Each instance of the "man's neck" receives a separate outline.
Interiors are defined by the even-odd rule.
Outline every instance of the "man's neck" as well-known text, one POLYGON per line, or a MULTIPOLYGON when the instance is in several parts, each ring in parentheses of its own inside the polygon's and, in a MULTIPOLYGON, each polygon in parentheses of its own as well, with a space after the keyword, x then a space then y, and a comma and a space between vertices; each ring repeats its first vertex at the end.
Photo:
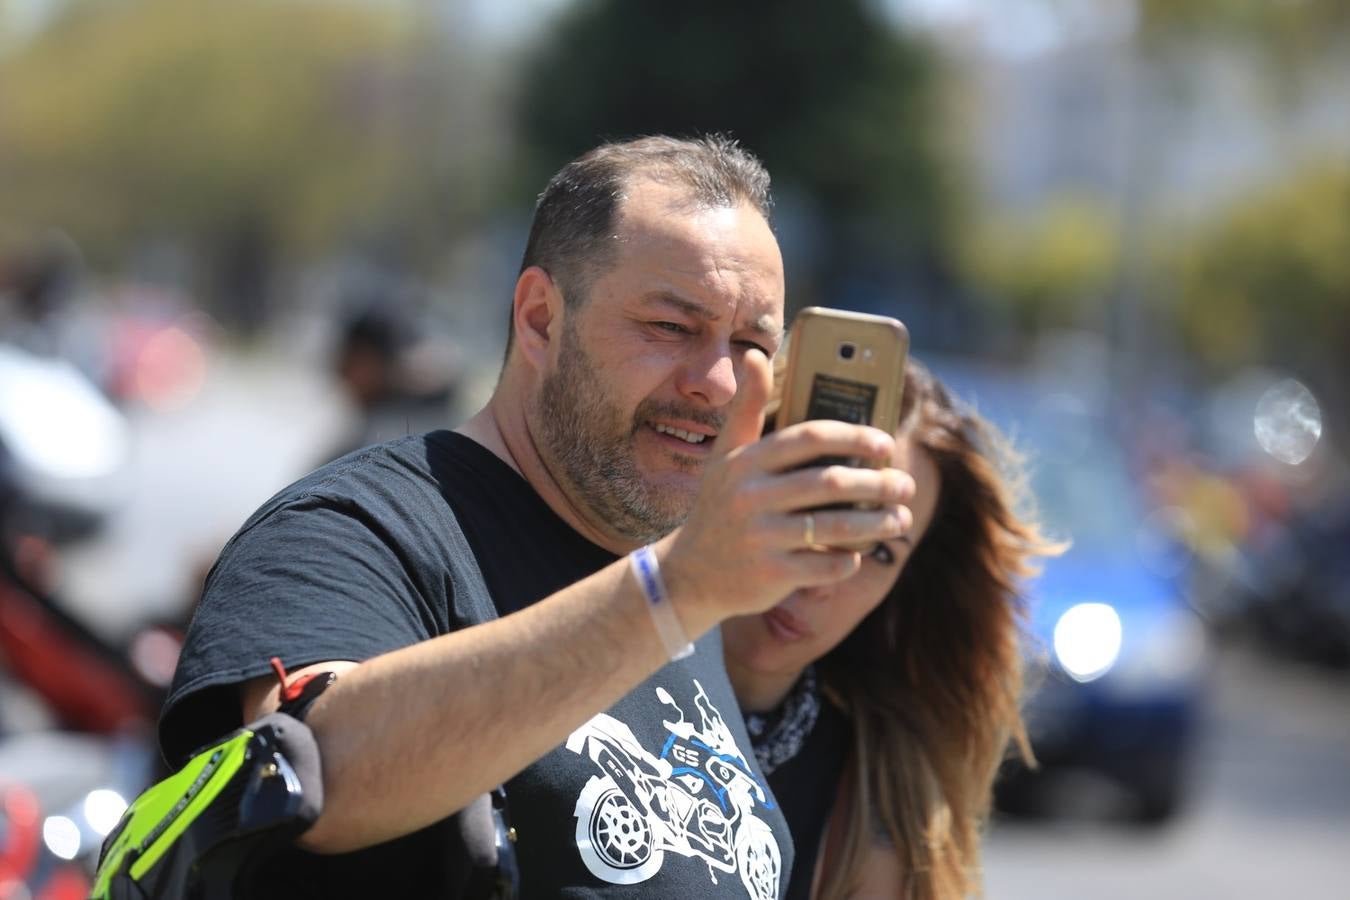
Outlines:
POLYGON ((726 669, 736 697, 743 711, 747 713, 766 713, 778 708, 801 676, 803 669, 769 673, 751 670, 737 665, 736 660, 727 658, 726 669))
POLYGON ((616 554, 628 553, 638 546, 637 542, 614 534, 600 527, 589 518, 586 510, 573 502, 545 463, 538 449, 521 405, 503 402, 499 390, 484 408, 455 430, 479 443, 496 455, 526 479, 548 506, 576 531, 588 540, 616 554))

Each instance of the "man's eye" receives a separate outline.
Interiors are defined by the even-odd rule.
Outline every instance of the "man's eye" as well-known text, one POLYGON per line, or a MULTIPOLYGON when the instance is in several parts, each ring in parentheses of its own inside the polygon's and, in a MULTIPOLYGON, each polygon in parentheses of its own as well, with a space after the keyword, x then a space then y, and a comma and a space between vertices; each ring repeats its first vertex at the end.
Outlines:
POLYGON ((894 562, 895 558, 894 554, 888 546, 884 543, 878 542, 867 555, 867 557, 884 565, 888 565, 894 562))
POLYGON ((690 333, 689 329, 679 323, 669 322, 654 322, 653 325, 657 329, 676 334, 686 334, 690 333))
POLYGON ((771 360, 774 354, 771 350, 756 342, 747 340, 744 340, 735 342, 745 350, 754 349, 758 350, 771 360))

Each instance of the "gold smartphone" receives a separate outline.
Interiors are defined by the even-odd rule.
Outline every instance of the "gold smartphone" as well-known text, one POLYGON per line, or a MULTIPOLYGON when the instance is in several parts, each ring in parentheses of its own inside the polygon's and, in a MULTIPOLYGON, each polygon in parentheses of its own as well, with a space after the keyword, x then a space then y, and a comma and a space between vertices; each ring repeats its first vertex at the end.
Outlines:
MULTIPOLYGON (((873 426, 893 435, 897 429, 909 340, 907 328, 895 318, 810 306, 799 312, 793 323, 776 425, 778 429, 810 419, 831 419, 873 426)), ((814 465, 842 464, 861 465, 862 460, 829 459, 816 461, 814 465)), ((866 464, 878 469, 886 463, 868 460, 866 464)))

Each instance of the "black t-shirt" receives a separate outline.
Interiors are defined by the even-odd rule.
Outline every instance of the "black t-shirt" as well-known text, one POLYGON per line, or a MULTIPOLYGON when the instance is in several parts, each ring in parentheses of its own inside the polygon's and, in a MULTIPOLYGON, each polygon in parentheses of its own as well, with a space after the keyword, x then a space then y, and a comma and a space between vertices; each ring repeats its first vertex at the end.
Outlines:
MULTIPOLYGON (((615 556, 585 540, 552 512, 524 480, 484 447, 459 434, 435 432, 369 448, 325 466, 268 501, 228 544, 208 578, 159 728, 165 755, 176 764, 192 749, 239 726, 238 683, 268 672, 268 658, 278 654, 289 669, 328 659, 362 660, 526 607, 614 561, 615 556)), ((793 856, 788 828, 758 769, 722 664, 720 633, 704 635, 692 657, 669 664, 506 784, 525 897, 781 897, 793 856)), ((445 822, 355 854, 320 857, 292 849, 269 866, 264 888, 279 897, 444 896, 459 864, 455 836, 445 822)))
POLYGON ((787 820, 795 847, 795 859, 785 900, 808 900, 814 873, 826 828, 837 797, 838 787, 852 742, 851 726, 843 713, 828 700, 822 699, 816 723, 802 744, 800 751, 774 769, 767 778, 787 820))

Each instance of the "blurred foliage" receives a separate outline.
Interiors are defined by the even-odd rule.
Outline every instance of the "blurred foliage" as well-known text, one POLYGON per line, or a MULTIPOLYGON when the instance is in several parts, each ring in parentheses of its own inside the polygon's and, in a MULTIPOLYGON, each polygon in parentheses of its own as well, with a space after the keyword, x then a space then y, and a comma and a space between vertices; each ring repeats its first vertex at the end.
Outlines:
POLYGON ((1149 45, 1180 44, 1207 37, 1245 41, 1258 48, 1287 73, 1304 63, 1309 55, 1330 50, 1343 50, 1350 37, 1350 4, 1342 0, 1136 0, 1139 5, 1141 38, 1149 45))
POLYGON ((1113 217, 1101 205, 1083 197, 1065 195, 1051 200, 1033 214, 1017 216, 1008 214, 987 216, 971 228, 961 247, 962 266, 971 280, 1024 334, 1048 328, 1082 325, 1084 315, 1099 308, 1119 264, 1120 238, 1113 217))
POLYGON ((1141 23, 1146 33, 1156 36, 1171 35, 1183 38, 1191 37, 1198 33, 1224 33, 1261 39, 1311 42, 1329 37, 1336 31, 1350 26, 1350 5, 1341 0, 1137 0, 1141 23))
POLYGON ((1346 350, 1350 345, 1350 165, 1339 163, 1303 170, 1286 180, 1243 197, 1222 212, 1173 255, 1172 263, 1178 277, 1178 321, 1188 345, 1213 365, 1237 366, 1258 356, 1287 364, 1324 365, 1345 375, 1350 365, 1346 350))
POLYGON ((891 27, 870 2, 847 0, 826 4, 805 0, 746 0, 736 3, 699 0, 676 4, 655 0, 583 0, 567 11, 527 61, 520 110, 525 184, 534 192, 559 165, 602 140, 654 133, 685 135, 720 131, 731 134, 767 163, 780 199, 795 191, 818 225, 823 270, 839 272, 856 260, 911 259, 932 253, 942 241, 949 217, 949 185, 935 136, 935 65, 927 48, 891 27))
POLYGON ((448 55, 436 45, 437 32, 403 10, 379 4, 299 0, 79 0, 31 40, 0 59, 0 183, 5 184, 3 215, 39 227, 54 223, 70 232, 96 261, 118 261, 148 242, 169 238, 186 251, 205 255, 207 269, 249 265, 266 270, 270 259, 319 251, 348 234, 357 218, 367 223, 428 212, 445 185, 446 164, 432 165, 432 157, 447 150, 433 111, 439 108, 448 78, 435 59, 448 55))

